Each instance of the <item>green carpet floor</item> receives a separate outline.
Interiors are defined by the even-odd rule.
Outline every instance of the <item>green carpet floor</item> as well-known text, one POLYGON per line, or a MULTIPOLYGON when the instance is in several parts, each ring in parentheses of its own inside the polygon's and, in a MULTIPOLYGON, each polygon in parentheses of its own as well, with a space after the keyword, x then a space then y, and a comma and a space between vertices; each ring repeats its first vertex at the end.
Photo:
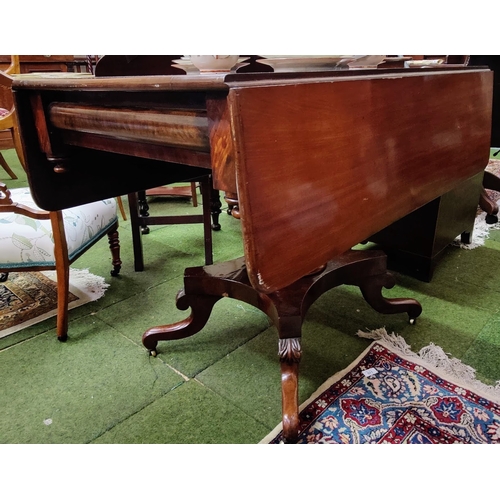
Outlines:
MULTIPOLYGON (((123 265, 119 278, 110 277, 111 257, 105 238, 72 265, 78 269, 87 268, 93 273, 105 277, 110 286, 102 299, 70 311, 69 340, 63 344, 56 340, 55 317, 0 340, 0 443, 256 443, 281 421, 280 373, 277 352, 277 333, 262 312, 232 299, 224 299, 218 302, 206 327, 192 338, 158 344, 158 358, 150 357, 141 344, 141 334, 149 327, 181 320, 187 315, 175 307, 175 295, 182 285, 184 267, 203 265, 202 225, 152 226, 150 234, 143 237, 146 271, 134 273, 130 223, 120 219, 120 236, 123 265)), ((327 292, 310 309, 303 328, 303 356, 300 368, 300 401, 305 400, 323 381, 352 362, 370 343, 356 336, 356 331, 383 328, 401 334, 415 351, 432 342, 477 370, 477 377, 489 385, 500 379, 500 231, 492 231, 484 246, 470 251, 451 246, 438 266, 431 284, 396 273, 397 285, 384 293, 389 297, 411 297, 420 300, 424 311, 414 326, 408 324, 406 315, 380 315, 367 306, 357 288, 345 286, 327 292)), ((239 222, 223 212, 221 216, 222 231, 214 233, 214 261, 219 262, 243 255, 239 222)), ((199 210, 186 200, 160 199, 151 201, 150 213, 191 213, 199 210)), ((20 178, 13 182, 0 170, 0 180, 12 188, 28 184, 13 150, 3 153, 20 178)))

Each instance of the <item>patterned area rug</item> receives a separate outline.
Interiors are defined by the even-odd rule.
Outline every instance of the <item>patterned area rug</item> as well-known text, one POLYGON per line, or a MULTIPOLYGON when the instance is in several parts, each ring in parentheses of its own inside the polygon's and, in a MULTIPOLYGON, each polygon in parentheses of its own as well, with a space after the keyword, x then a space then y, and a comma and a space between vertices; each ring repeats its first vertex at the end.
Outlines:
MULTIPOLYGON (((455 359, 451 359, 438 347, 431 344, 417 354, 413 353, 402 337, 387 333, 384 328, 371 332, 358 332, 359 336, 375 339, 366 351, 345 370, 332 377, 305 403, 301 406, 299 443, 350 444, 377 443, 404 444, 500 443, 500 383, 495 387, 488 386, 475 379, 474 370, 455 359)), ((281 424, 261 442, 275 444, 281 442, 281 424)))
MULTIPOLYGON (((55 271, 46 271, 44 272, 15 272, 9 273, 8 280, 0 284, 0 339, 57 314, 57 288, 55 271)), ((105 283, 104 278, 92 274, 87 270, 70 269, 70 284, 69 309, 73 308, 98 299, 104 295, 104 291, 109 285, 105 283)))

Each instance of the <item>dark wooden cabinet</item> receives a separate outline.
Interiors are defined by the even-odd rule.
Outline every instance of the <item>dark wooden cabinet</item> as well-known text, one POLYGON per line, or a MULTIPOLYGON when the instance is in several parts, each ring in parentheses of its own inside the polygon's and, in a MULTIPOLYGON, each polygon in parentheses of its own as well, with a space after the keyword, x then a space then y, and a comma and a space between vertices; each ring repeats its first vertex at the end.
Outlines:
POLYGON ((393 270, 398 271, 426 282, 430 282, 437 264, 443 255, 446 248, 460 235, 464 243, 470 243, 484 174, 480 173, 462 183, 452 190, 435 199, 372 236, 369 240, 378 244, 388 257, 388 267, 393 270))
POLYGON ((493 147, 500 147, 500 55, 471 55, 469 65, 480 66, 488 66, 494 73, 493 92, 492 115, 492 122, 491 145, 493 147))

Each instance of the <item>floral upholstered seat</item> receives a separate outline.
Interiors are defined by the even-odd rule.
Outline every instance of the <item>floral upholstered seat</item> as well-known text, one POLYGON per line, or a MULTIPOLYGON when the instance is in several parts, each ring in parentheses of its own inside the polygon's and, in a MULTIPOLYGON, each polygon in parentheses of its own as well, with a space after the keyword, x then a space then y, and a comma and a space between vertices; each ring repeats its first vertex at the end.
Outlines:
MULTIPOLYGON (((13 213, 0 213, 0 268, 5 270, 11 267, 18 270, 23 267, 44 266, 55 266, 54 245, 52 230, 50 220, 37 220, 24 215, 13 213)), ((62 211, 62 215, 68 248, 68 256, 71 260, 106 234, 117 221, 117 206, 115 198, 104 200, 68 209, 62 211)), ((29 188, 11 189, 11 198, 17 203, 35 209, 39 209, 33 200, 29 188)))

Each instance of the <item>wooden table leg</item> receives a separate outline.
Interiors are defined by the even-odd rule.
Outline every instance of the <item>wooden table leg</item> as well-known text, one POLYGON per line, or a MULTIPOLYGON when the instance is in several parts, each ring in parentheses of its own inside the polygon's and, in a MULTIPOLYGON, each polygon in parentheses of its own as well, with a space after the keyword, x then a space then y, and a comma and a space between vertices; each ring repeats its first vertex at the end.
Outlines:
POLYGON ((415 299, 387 299, 382 296, 382 288, 392 288, 395 283, 393 276, 387 272, 387 258, 383 252, 375 250, 362 251, 350 251, 329 262, 315 274, 307 275, 291 285, 271 294, 264 294, 254 289, 250 284, 243 258, 213 265, 186 269, 184 277, 184 289, 177 295, 177 307, 182 310, 192 309, 188 319, 172 324, 151 328, 145 332, 142 338, 143 345, 155 356, 158 341, 186 338, 200 331, 206 325, 215 303, 223 297, 227 297, 243 301, 259 309, 268 315, 278 330, 279 343, 278 348, 281 369, 282 389, 283 431, 286 443, 296 442, 299 432, 298 371, 301 355, 301 330, 303 321, 309 308, 323 293, 336 286, 347 284, 358 286, 369 305, 382 314, 407 313, 412 323, 421 313, 422 307, 415 299))
POLYGON ((282 398, 282 418, 284 442, 289 443, 293 443, 297 441, 298 435, 299 423, 298 374, 298 370, 302 352, 301 347, 300 338, 287 338, 279 340, 279 345, 278 354, 280 358, 282 398))

